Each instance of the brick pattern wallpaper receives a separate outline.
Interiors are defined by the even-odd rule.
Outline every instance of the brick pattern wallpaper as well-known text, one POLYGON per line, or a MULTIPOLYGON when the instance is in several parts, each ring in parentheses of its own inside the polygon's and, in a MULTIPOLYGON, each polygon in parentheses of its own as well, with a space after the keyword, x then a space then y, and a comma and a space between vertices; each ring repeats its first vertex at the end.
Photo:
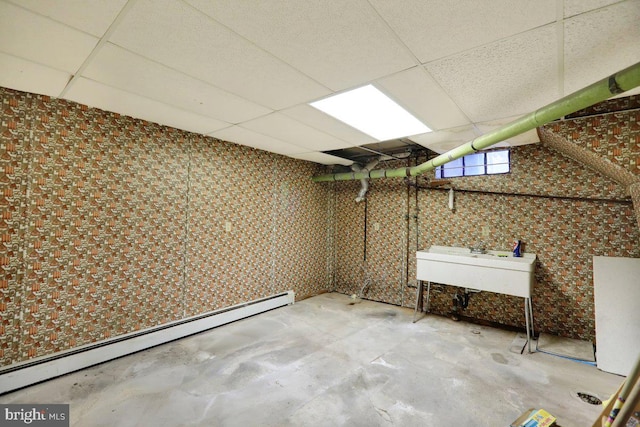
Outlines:
POLYGON ((1 213, 0 234, 0 367, 176 320, 293 288, 299 298, 331 290, 328 256, 328 216, 316 214, 330 210, 330 188, 313 184, 309 177, 319 171, 319 166, 60 100, 0 88, 0 209, 1 213))
POLYGON ((368 201, 357 203, 355 199, 361 187, 360 181, 343 181, 334 183, 335 189, 335 240, 334 244, 335 260, 335 276, 334 289, 338 292, 350 295, 358 295, 365 283, 366 274, 365 255, 365 213, 368 201))
POLYGON ((273 225, 272 181, 262 178, 272 175, 274 166, 266 154, 250 149, 203 138, 193 145, 191 169, 187 260, 189 264, 187 269, 186 316, 204 311, 205 307, 221 308, 268 295, 272 289, 271 276, 270 238, 273 225), (244 170, 241 175, 235 171, 244 170))
MULTIPOLYGON (((504 175, 456 178, 451 180, 455 190, 472 190, 486 193, 456 191, 456 208, 453 212, 448 209, 448 193, 440 190, 417 190, 408 189, 398 179, 394 190, 387 183, 379 190, 375 181, 370 189, 367 218, 389 218, 388 212, 408 212, 408 269, 407 284, 415 286, 415 250, 427 248, 433 244, 467 247, 482 241, 488 249, 510 250, 514 239, 525 241, 525 250, 538 254, 536 278, 537 284, 533 296, 536 329, 552 334, 590 340, 594 339, 592 255, 640 257, 640 235, 631 202, 623 188, 604 176, 540 144, 517 147, 511 150, 512 172, 504 175), (491 232, 489 238, 482 235, 483 226, 491 232), (572 200, 568 197, 576 197, 584 200, 572 200)), ((519 298, 484 292, 472 296, 470 306, 460 312, 463 316, 524 328, 523 300, 519 298)), ((364 221, 364 211, 353 212, 354 198, 359 186, 352 183, 336 183, 336 198, 347 203, 337 203, 338 230, 346 227, 339 222, 349 219, 351 233, 355 233, 353 226, 364 221), (349 214, 343 214, 340 210, 349 210, 349 214)), ((431 311, 445 315, 451 313, 453 294, 461 289, 447 286, 433 286, 431 311)), ((376 247, 378 259, 385 259, 388 274, 395 274, 391 263, 401 257, 403 248, 382 243, 376 247)), ((371 298, 396 304, 398 291, 395 284, 390 284, 388 291, 380 291, 371 298)), ((404 288, 405 306, 414 305, 415 288, 404 288)), ((337 257, 337 270, 348 270, 351 258, 337 257)), ((429 177, 418 177, 418 185, 425 186, 429 177)), ((336 289, 343 292, 346 284, 338 281, 336 289)), ((392 228, 396 226, 393 220, 389 220, 392 228)))
POLYGON ((171 302, 178 291, 184 268, 184 258, 175 256, 184 245, 188 157, 183 133, 148 123, 136 123, 130 118, 113 115, 104 117, 96 111, 62 101, 35 98, 30 110, 32 117, 29 155, 31 160, 22 164, 28 179, 25 250, 25 276, 23 282, 20 360, 31 358, 175 320, 182 315, 180 308, 171 302))
POLYGON ((273 223, 273 231, 271 237, 271 251, 274 255, 271 265, 273 288, 272 293, 293 289, 300 300, 333 289, 327 286, 332 283, 332 264, 327 263, 331 256, 332 248, 329 234, 332 223, 332 206, 328 204, 330 186, 319 186, 310 179, 318 170, 318 165, 278 156, 276 164, 276 187, 274 192, 273 223))
POLYGON ((26 304, 23 297, 25 268, 23 254, 23 244, 27 233, 25 220, 26 214, 26 190, 28 178, 23 165, 31 160, 27 153, 29 139, 29 127, 31 118, 24 114, 33 99, 29 94, 22 97, 2 98, 2 120, 0 124, 0 171, 2 178, 0 182, 0 266, 1 270, 0 279, 0 361, 3 365, 7 355, 17 356, 20 348, 21 328, 20 316, 23 308, 26 304))
MULTIPOLYGON (((367 272, 370 283, 364 294, 365 298, 401 305, 407 296, 402 294, 404 290, 403 280, 406 273, 407 219, 406 219, 408 208, 407 189, 402 180, 392 179, 374 180, 370 184, 370 193, 367 199, 367 237, 366 241, 367 249, 367 272), (388 256, 393 253, 397 256, 388 256)), ((389 168, 404 167, 407 163, 402 164, 389 162, 389 168)))

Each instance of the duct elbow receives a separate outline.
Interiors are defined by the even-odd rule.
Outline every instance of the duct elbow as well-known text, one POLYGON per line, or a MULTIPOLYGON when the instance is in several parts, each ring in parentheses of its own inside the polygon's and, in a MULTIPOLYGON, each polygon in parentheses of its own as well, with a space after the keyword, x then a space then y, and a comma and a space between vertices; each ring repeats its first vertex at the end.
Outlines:
POLYGON ((366 195, 368 190, 368 179, 362 179, 361 182, 362 187, 358 194, 358 195, 355 200, 358 203, 363 201, 366 199, 366 195))
MULTIPOLYGON (((359 203, 365 200, 368 189, 368 182, 369 178, 361 178, 361 189, 356 197, 355 201, 359 203)), ((369 172, 379 163, 379 159, 375 159, 367 164, 364 168, 357 164, 351 165, 351 169, 355 172, 369 172)))

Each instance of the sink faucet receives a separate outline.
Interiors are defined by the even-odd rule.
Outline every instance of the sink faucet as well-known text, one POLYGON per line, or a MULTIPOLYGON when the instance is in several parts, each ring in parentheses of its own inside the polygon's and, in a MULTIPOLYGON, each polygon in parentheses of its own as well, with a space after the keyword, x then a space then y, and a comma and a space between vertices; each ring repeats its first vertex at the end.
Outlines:
POLYGON ((484 244, 481 242, 477 243, 474 246, 470 247, 470 252, 473 253, 482 254, 486 253, 486 250, 484 244))

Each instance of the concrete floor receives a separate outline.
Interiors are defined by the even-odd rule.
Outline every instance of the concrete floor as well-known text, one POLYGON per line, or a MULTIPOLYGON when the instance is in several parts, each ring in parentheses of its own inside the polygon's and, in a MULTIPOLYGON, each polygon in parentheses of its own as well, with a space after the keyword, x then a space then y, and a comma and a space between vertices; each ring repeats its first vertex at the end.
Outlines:
POLYGON ((0 396, 0 403, 69 403, 73 426, 356 426, 507 426, 528 408, 543 408, 556 416, 563 427, 592 425, 601 409, 577 398, 576 392, 585 392, 608 399, 624 378, 602 372, 591 366, 540 353, 519 355, 509 350, 517 333, 465 323, 429 314, 413 325, 413 310, 366 301, 351 305, 349 296, 333 293, 322 295, 282 308, 11 393, 0 396))

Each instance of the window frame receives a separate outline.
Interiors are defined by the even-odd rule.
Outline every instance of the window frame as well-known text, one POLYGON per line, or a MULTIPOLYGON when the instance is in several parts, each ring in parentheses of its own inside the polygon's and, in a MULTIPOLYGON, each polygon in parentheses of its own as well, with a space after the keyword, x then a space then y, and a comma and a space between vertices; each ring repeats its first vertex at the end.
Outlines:
POLYGON ((506 174, 511 172, 511 158, 509 149, 499 149, 501 150, 479 151, 462 157, 455 160, 461 160, 462 164, 447 168, 446 165, 448 165, 452 162, 436 167, 435 174, 436 179, 445 179, 463 177, 481 176, 506 174), (495 163, 489 164, 487 158, 487 153, 506 152, 507 156, 507 171, 497 172, 489 172, 487 167, 498 164, 495 163), (481 164, 466 165, 464 160, 468 157, 480 155, 478 154, 483 154, 483 163, 481 164), (484 171, 481 173, 466 174, 466 169, 477 171, 480 167, 484 171), (457 168, 461 172, 452 174, 457 168), (445 172, 449 169, 449 173, 445 172))

